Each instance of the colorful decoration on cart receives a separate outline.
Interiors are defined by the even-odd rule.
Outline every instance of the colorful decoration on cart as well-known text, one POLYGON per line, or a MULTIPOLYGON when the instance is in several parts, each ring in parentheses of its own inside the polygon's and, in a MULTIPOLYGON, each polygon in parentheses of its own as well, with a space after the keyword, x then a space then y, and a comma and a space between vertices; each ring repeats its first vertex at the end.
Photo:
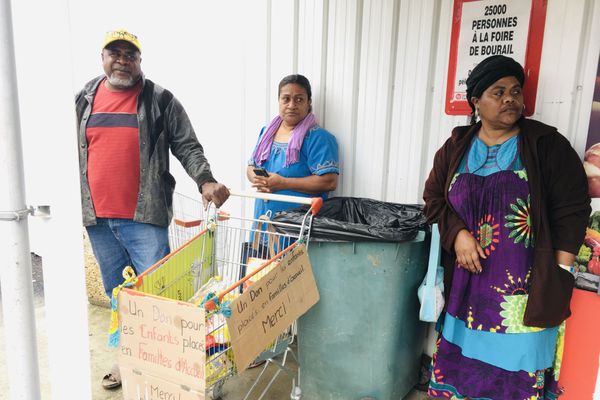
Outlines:
POLYGON ((118 295, 123 287, 133 287, 137 281, 137 278, 134 269, 130 266, 128 266, 123 269, 122 275, 125 280, 120 286, 113 288, 111 299, 111 319, 109 331, 109 339, 108 343, 109 347, 117 347, 119 343, 120 337, 118 313, 118 295))
POLYGON ((221 303, 219 300, 219 296, 213 292, 209 292, 206 296, 204 300, 202 301, 201 306, 203 307, 210 301, 212 301, 215 307, 217 313, 223 314, 225 317, 229 318, 231 315, 231 310, 230 306, 232 302, 228 300, 221 303))

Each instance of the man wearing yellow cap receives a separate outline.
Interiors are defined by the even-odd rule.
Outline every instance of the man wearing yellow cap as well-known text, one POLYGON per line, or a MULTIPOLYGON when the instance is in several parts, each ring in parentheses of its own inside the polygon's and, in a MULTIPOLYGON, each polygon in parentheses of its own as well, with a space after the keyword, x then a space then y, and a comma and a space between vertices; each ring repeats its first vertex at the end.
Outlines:
MULTIPOLYGON (((113 288, 123 282, 122 269, 131 264, 138 275, 169 253, 167 229, 172 216, 172 202, 175 180, 169 171, 169 150, 175 155, 191 178, 196 182, 205 203, 212 201, 218 208, 230 196, 227 188, 215 180, 184 108, 172 93, 144 77, 141 68, 141 46, 138 37, 121 28, 107 33, 104 39, 101 56, 104 74, 89 81, 76 96, 83 223, 87 230, 94 253, 99 264, 106 293, 110 297, 113 288)), ((117 367, 104 377, 102 384, 107 389, 119 387, 121 383, 117 367)))

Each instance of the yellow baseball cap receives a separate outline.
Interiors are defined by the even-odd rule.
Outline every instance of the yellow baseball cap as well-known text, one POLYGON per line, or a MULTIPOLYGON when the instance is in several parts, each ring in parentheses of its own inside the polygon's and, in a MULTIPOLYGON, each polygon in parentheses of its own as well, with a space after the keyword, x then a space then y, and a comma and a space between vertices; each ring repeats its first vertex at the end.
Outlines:
POLYGON ((117 30, 106 32, 103 43, 103 48, 106 48, 106 46, 115 41, 125 41, 130 43, 136 47, 141 53, 141 47, 138 37, 124 29, 119 29, 117 30))

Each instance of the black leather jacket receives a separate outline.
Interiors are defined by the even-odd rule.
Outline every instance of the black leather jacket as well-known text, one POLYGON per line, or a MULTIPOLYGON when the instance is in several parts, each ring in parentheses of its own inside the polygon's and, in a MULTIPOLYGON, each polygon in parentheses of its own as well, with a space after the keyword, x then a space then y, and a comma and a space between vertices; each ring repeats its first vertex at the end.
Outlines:
MULTIPOLYGON (((142 77, 143 87, 138 98, 137 106, 140 147, 140 184, 137 204, 134 217, 135 221, 168 227, 172 216, 172 200, 176 181, 169 171, 169 149, 175 155, 191 178, 195 181, 199 189, 205 182, 215 182, 201 145, 198 141, 189 119, 181 103, 167 90, 142 77)), ((77 95, 75 101, 78 126, 78 138, 83 224, 87 226, 96 224, 96 217, 87 177, 87 166, 88 145, 86 137, 86 127, 92 108, 93 101, 98 84, 105 78, 100 76, 87 83, 77 95)))

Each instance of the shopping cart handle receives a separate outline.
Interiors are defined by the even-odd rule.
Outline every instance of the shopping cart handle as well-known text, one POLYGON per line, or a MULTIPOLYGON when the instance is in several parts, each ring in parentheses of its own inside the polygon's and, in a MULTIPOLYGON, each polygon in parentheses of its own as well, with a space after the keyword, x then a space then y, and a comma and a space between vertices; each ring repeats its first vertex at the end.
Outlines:
POLYGON ((216 305, 214 302, 214 300, 210 299, 204 304, 205 310, 209 312, 214 310, 216 309, 216 305))
POLYGON ((313 197, 315 198, 296 196, 284 195, 268 193, 258 192, 240 192, 230 189, 229 191, 231 196, 240 197, 260 199, 264 200, 273 201, 290 202, 288 203, 302 204, 311 206, 311 211, 313 215, 316 215, 320 209, 323 203, 323 199, 320 197, 313 197))
POLYGON ((323 200, 321 197, 311 198, 311 205, 312 215, 315 216, 320 210, 323 204, 323 200))
POLYGON ((202 219, 186 220, 179 219, 174 217, 173 221, 176 225, 185 228, 200 226, 203 221, 202 219))

